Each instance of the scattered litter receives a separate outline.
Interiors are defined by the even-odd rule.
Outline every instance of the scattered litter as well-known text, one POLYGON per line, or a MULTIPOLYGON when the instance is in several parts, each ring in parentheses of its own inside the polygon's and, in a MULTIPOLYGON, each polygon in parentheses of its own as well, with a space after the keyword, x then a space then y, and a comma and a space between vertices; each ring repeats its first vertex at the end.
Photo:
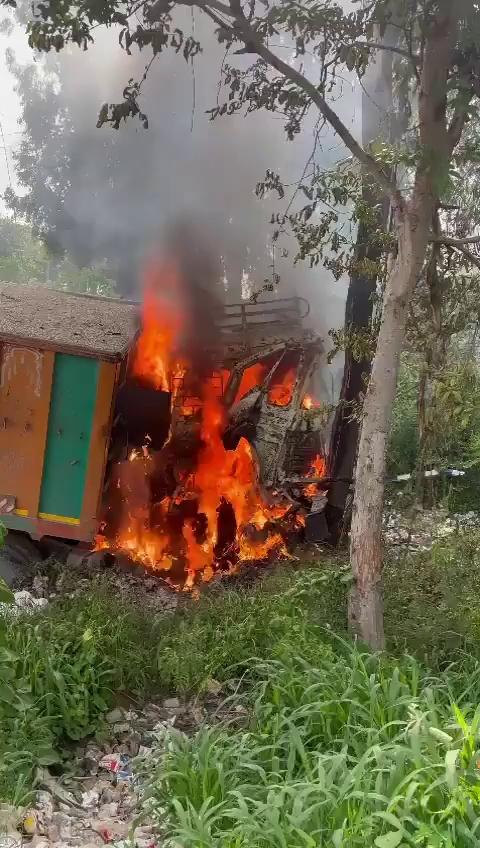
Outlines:
POLYGON ((21 825, 21 829, 24 834, 31 836, 36 833, 37 827, 37 817, 35 812, 29 809, 24 816, 21 825))
POLYGON ((116 775, 117 782, 132 783, 134 778, 131 770, 130 759, 126 754, 115 753, 104 756, 99 763, 99 767, 116 775))
POLYGON ((82 807, 89 810, 95 809, 99 805, 100 794, 97 789, 93 789, 82 793, 82 807))
POLYGON ((391 504, 387 504, 387 511, 384 517, 384 537, 389 546, 405 546, 409 549, 422 551, 430 549, 435 541, 463 530, 480 526, 480 514, 473 511, 462 514, 448 514, 446 510, 440 509, 425 510, 419 509, 410 514, 399 512, 391 508, 391 504))
POLYGON ((129 763, 129 756, 122 754, 115 753, 106 755, 99 761, 99 767, 116 774, 127 767, 129 763))

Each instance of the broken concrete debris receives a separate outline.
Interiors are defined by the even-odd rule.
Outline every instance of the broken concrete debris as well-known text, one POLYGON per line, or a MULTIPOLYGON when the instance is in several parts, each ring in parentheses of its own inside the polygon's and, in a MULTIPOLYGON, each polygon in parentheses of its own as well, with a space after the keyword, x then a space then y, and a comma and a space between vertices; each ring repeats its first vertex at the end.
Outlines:
POLYGON ((14 604, 0 603, 0 612, 8 616, 13 617, 23 613, 32 613, 48 606, 48 599, 44 597, 37 597, 27 590, 23 590, 14 592, 14 604))
POLYGON ((178 698, 167 698, 160 704, 146 704, 140 709, 115 708, 109 715, 111 732, 108 741, 103 743, 93 740, 86 741, 77 749, 74 758, 68 761, 63 776, 55 777, 45 768, 37 770, 35 801, 29 809, 0 808, 0 848, 100 848, 106 844, 116 848, 160 848, 159 836, 155 832, 153 823, 141 808, 142 776, 146 768, 146 761, 154 754, 168 730, 177 724, 183 732, 194 732, 205 719, 209 703, 214 714, 224 699, 218 683, 212 679, 204 708, 196 701, 191 704, 182 703, 178 698), (128 732, 114 730, 119 726, 128 728, 128 732))

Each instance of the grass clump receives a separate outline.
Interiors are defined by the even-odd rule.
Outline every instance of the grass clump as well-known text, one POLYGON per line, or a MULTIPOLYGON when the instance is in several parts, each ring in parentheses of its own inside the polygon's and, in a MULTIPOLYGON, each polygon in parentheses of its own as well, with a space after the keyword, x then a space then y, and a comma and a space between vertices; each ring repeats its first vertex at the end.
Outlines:
POLYGON ((232 676, 247 674, 253 669, 252 658, 279 658, 291 655, 300 649, 305 657, 315 657, 323 648, 325 641, 325 628, 342 631, 346 625, 345 592, 338 571, 328 565, 324 570, 314 567, 296 572, 291 569, 283 569, 270 575, 258 585, 245 588, 222 589, 216 593, 208 593, 196 603, 187 607, 160 626, 158 637, 158 676, 163 686, 181 693, 201 690, 210 677, 222 681, 232 676))
POLYGON ((252 656, 287 658, 301 645, 306 654, 315 655, 323 649, 323 625, 338 587, 334 571, 323 573, 314 568, 296 577, 293 572, 282 572, 245 590, 226 589, 187 603, 176 614, 164 616, 149 614, 138 604, 121 598, 110 580, 99 581, 82 595, 64 598, 52 603, 46 613, 12 618, 5 616, 0 627, 0 799, 17 799, 31 787, 36 767, 59 763, 64 747, 96 732, 102 725, 104 714, 121 691, 143 700, 169 693, 187 694, 200 691, 211 677, 224 680, 233 675, 240 676, 251 671, 252 656), (311 603, 312 595, 322 587, 323 606, 311 603))
POLYGON ((398 664, 340 643, 336 650, 322 650, 315 664, 301 656, 256 664, 255 705, 248 728, 204 728, 192 739, 173 729, 161 739, 155 758, 149 758, 144 770, 148 786, 144 801, 168 843, 190 848, 311 848, 315 846, 396 848, 416 845, 425 848, 464 848, 478 845, 480 810, 477 743, 479 726, 480 668, 467 660, 448 675, 433 677, 413 659, 405 657, 398 664))
POLYGON ((415 653, 430 664, 436 665, 451 661, 453 652, 466 649, 471 653, 480 654, 480 535, 478 531, 471 531, 452 536, 435 544, 431 550, 389 557, 384 571, 385 593, 385 625, 390 648, 395 651, 406 649, 415 653))
POLYGON ((94 733, 102 726, 104 713, 109 709, 119 690, 147 694, 151 674, 156 668, 156 645, 152 640, 152 627, 141 610, 112 595, 105 585, 99 585, 81 597, 65 599, 51 605, 47 612, 34 615, 8 616, 8 609, 0 621, 0 799, 19 802, 31 787, 36 768, 60 763, 69 745, 94 733))

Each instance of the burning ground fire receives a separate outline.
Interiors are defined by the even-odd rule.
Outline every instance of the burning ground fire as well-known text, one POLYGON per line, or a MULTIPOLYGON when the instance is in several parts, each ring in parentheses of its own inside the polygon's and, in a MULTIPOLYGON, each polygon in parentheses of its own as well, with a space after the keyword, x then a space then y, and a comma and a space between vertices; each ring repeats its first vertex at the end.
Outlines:
MULTIPOLYGON (((290 557, 287 547, 288 534, 304 524, 304 520, 286 499, 278 503, 267 503, 260 493, 255 456, 248 441, 241 437, 235 450, 227 450, 221 440, 227 417, 221 399, 229 371, 217 371, 206 376, 200 373, 186 385, 194 369, 182 340, 188 332, 176 292, 179 282, 173 267, 159 269, 151 266, 147 273, 142 328, 132 368, 132 376, 154 390, 169 393, 171 418, 169 437, 160 452, 150 450, 151 437, 146 434, 144 447, 131 451, 128 462, 120 464, 115 485, 117 489, 116 531, 112 534, 107 520, 102 536, 97 538, 97 547, 122 551, 151 569, 161 572, 172 585, 191 588, 200 581, 209 581, 217 571, 232 572, 244 561, 262 561, 273 555, 290 557), (172 426, 175 416, 198 428, 198 448, 186 459, 175 452, 172 426), (173 469, 175 482, 152 497, 152 479, 166 479, 173 469)), ((269 392, 270 401, 279 406, 289 405, 296 376, 292 368, 269 392)), ((265 365, 257 364, 246 370, 237 393, 237 400, 261 383, 266 373, 265 365)), ((310 471, 312 477, 324 472, 324 461, 318 456, 310 471)), ((312 408, 316 403, 306 395, 303 408, 312 408)), ((313 482, 308 488, 313 491, 319 487, 313 482)))

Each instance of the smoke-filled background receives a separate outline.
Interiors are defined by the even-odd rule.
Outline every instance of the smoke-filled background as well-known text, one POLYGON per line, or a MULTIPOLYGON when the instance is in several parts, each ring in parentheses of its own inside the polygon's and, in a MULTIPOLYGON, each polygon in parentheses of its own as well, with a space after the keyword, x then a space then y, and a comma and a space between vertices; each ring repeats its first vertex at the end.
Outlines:
MULTIPOLYGON (((9 53, 2 79, 8 90, 2 117, 10 128, 15 111, 24 117, 38 149, 20 149, 17 175, 13 159, 23 136, 15 136, 7 147, 14 190, 26 193, 18 183, 27 169, 34 172, 31 200, 40 210, 38 220, 48 219, 50 244, 57 250, 66 250, 80 266, 106 261, 113 270, 119 295, 138 295, 144 254, 163 239, 170 225, 182 217, 194 223, 197 235, 203 232, 224 277, 222 285, 230 302, 240 300, 245 273, 257 291, 272 274, 270 217, 273 211, 284 212, 287 203, 273 196, 259 202, 254 187, 269 168, 280 174, 285 184, 296 184, 313 149, 315 116, 293 143, 285 138, 282 116, 263 112, 209 120, 206 111, 217 103, 224 49, 217 42, 209 20, 189 12, 178 22, 186 34, 194 34, 204 49, 191 65, 171 51, 160 56, 152 67, 143 88, 142 107, 149 117, 148 131, 133 119, 116 131, 109 127, 95 128, 101 103, 118 101, 129 78, 140 79, 149 56, 145 52, 127 56, 119 48, 115 32, 98 32, 95 45, 85 53, 74 47, 56 57, 40 58, 33 70, 22 32, 17 28, 2 40, 9 53)), ((276 250, 275 267, 281 278, 276 296, 295 293, 307 297, 312 307, 311 325, 322 335, 343 322, 345 282, 337 282, 321 267, 310 270, 305 263, 293 265, 294 243, 285 259, 276 250)), ((330 131, 324 129, 314 155, 325 168, 344 156, 344 149, 330 131)), ((357 132, 357 93, 344 81, 337 106, 344 120, 357 132)), ((227 60, 246 66, 252 57, 231 57, 227 60)), ((6 162, 1 163, 0 177, 7 186, 6 162)), ((188 251, 188 233, 183 247, 188 251)))

